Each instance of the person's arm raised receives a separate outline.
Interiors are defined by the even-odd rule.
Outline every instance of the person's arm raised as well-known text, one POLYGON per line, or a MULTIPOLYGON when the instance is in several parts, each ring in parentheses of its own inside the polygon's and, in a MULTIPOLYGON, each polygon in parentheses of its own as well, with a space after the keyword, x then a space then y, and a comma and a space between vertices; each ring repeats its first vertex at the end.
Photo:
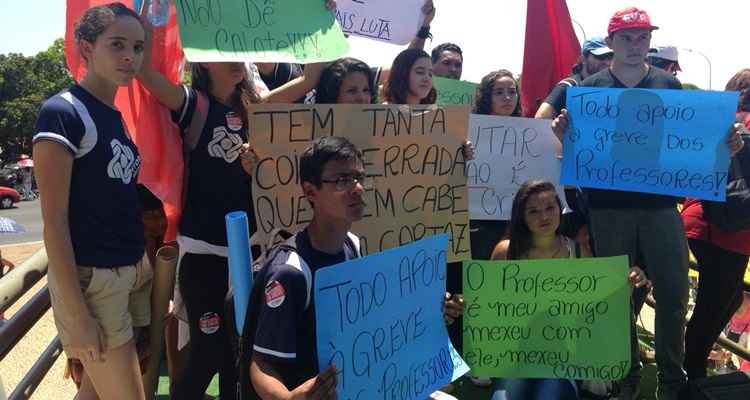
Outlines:
POLYGON ((142 16, 141 20, 146 34, 144 49, 144 55, 142 65, 136 76, 139 82, 145 86, 153 96, 154 96, 171 111, 178 111, 182 106, 186 96, 185 91, 181 86, 170 81, 152 66, 152 53, 153 49, 152 40, 152 28, 148 19, 142 16))
POLYGON ((304 96, 310 91, 316 87, 320 79, 323 70, 329 63, 314 63, 312 64, 306 64, 303 75, 288 82, 269 92, 261 98, 262 102, 271 103, 292 103, 304 96))
MULTIPOLYGON (((425 18, 420 29, 420 32, 429 31, 431 22, 432 22, 435 16, 436 10, 433 3, 433 0, 426 0, 422 8, 422 13, 424 14, 425 18)), ((428 36, 426 35, 422 35, 421 36, 419 32, 412 40, 409 44, 408 49, 418 49, 423 50, 428 36)))
MULTIPOLYGON (((426 0, 424 5, 422 7, 422 11, 425 16, 425 19, 420 30, 420 32, 427 30, 429 32, 431 22, 434 18, 436 9, 435 8, 432 0, 426 0)), ((382 66, 378 75, 378 81, 374 83, 377 85, 372 91, 377 91, 379 86, 385 84, 390 76, 391 66, 382 66)), ((409 49, 418 49, 423 50, 426 42, 427 36, 421 37, 419 32, 418 34, 411 41, 408 46, 409 49)))

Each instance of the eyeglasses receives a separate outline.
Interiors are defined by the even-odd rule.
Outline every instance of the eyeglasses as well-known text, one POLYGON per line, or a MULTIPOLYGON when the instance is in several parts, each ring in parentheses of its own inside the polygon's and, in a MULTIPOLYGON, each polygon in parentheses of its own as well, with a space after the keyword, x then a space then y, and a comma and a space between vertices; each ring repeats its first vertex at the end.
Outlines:
POLYGON ((363 174, 352 174, 350 175, 342 175, 334 179, 321 179, 321 182, 335 184, 336 191, 343 191, 352 190, 358 182, 366 190, 371 190, 374 186, 374 178, 370 176, 363 174))

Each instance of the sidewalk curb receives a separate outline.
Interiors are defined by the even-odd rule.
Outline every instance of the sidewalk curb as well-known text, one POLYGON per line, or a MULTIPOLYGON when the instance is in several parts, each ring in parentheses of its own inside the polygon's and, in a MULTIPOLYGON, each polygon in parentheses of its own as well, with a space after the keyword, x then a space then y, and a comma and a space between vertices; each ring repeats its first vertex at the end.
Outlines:
POLYGON ((0 249, 4 249, 14 247, 28 246, 42 244, 45 242, 42 240, 39 241, 33 241, 17 243, 12 244, 0 245, 0 249))

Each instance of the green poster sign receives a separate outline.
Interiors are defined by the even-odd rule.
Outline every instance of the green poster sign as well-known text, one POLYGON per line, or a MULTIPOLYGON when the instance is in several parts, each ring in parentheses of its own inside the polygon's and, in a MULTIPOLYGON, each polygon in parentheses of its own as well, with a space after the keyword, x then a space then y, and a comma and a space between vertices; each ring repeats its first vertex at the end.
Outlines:
POLYGON ((175 0, 182 46, 189 61, 196 62, 239 61, 268 62, 291 62, 304 63, 328 61, 343 57, 348 51, 348 44, 333 14, 325 8, 323 0, 241 0, 223 1, 201 0, 175 0))
POLYGON ((507 261, 463 261, 463 291, 466 304, 463 322, 463 356, 475 376, 531 378, 562 378, 592 380, 615 380, 623 378, 630 368, 630 352, 628 260, 626 256, 604 258, 507 261))
POLYGON ((433 79, 433 84, 437 92, 437 104, 444 105, 468 105, 473 106, 474 102, 476 89, 478 85, 471 82, 434 76, 433 79))

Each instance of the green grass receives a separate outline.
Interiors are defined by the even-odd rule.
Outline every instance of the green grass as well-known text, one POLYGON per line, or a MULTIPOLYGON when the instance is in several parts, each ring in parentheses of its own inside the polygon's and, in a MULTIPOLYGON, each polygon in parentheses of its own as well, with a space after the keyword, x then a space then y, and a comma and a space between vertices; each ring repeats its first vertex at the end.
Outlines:
MULTIPOLYGON (((490 392, 489 388, 477 387, 468 378, 463 378, 454 383, 454 390, 451 394, 461 400, 489 400, 490 396, 490 392)), ((641 388, 639 400, 655 400, 656 378, 656 369, 655 365, 646 365, 642 371, 641 388)), ((163 360, 161 374, 158 387, 158 400, 169 400, 169 379, 167 375, 166 368, 163 360)), ((649 332, 639 327, 638 332, 639 339, 644 346, 652 347, 653 339, 653 335, 649 332)), ((208 395, 218 396, 218 376, 215 375, 207 391, 208 395)))

